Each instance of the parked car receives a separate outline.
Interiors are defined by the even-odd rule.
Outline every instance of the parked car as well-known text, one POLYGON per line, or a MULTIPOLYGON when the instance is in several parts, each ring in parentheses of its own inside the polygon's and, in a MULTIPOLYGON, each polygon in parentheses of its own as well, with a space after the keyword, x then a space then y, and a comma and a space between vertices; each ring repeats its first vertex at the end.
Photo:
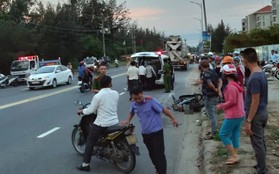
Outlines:
POLYGON ((48 66, 44 66, 40 68, 32 74, 27 78, 27 87, 31 90, 38 88, 46 87, 50 86, 54 88, 58 85, 68 83, 66 84, 71 84, 73 79, 73 76, 72 71, 65 66, 63 65, 52 65, 48 66))

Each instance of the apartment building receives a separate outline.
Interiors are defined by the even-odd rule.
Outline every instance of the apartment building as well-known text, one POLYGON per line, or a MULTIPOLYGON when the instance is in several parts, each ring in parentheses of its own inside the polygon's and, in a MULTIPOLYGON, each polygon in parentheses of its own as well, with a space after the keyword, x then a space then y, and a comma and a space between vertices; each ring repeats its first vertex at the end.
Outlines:
POLYGON ((252 30, 257 28, 261 29, 265 29, 271 26, 272 24, 273 15, 272 14, 272 6, 270 5, 268 5, 251 14, 247 16, 243 19, 242 20, 242 31, 247 32, 251 31, 252 30))
POLYGON ((272 0, 271 4, 272 2, 272 24, 279 24, 279 0, 272 0))

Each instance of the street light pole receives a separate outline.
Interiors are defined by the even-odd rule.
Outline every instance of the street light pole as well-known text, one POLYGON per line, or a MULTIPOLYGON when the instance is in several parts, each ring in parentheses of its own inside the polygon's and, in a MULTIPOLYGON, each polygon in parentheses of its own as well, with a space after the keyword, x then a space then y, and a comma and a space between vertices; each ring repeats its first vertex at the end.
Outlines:
POLYGON ((206 11, 205 4, 205 0, 203 0, 203 8, 204 12, 205 26, 205 30, 207 33, 208 29, 207 22, 206 11))
POLYGON ((203 15, 202 4, 201 3, 193 2, 195 1, 191 1, 189 2, 195 4, 199 6, 201 10, 201 28, 203 32, 203 15))

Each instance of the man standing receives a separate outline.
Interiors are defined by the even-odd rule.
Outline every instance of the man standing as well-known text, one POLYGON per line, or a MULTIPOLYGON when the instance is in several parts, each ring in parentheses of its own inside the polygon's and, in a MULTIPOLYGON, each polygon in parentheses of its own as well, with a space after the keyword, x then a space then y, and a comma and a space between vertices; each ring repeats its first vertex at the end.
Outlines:
POLYGON ((155 80, 156 76, 157 76, 155 71, 154 69, 150 64, 149 62, 146 67, 146 90, 151 90, 153 89, 155 84, 155 80))
POLYGON ((258 65, 258 57, 254 48, 248 48, 243 51, 243 61, 246 67, 250 68, 251 74, 247 82, 247 88, 245 104, 246 119, 245 126, 245 130, 246 134, 250 136, 250 140, 255 153, 257 163, 256 167, 257 171, 257 174, 266 174, 266 148, 264 134, 264 129, 267 123, 268 116, 267 112, 268 90, 268 85, 267 80, 265 74, 258 65))
POLYGON ((111 80, 112 80, 110 76, 103 76, 100 80, 100 82, 102 89, 95 95, 94 96, 89 107, 78 111, 78 114, 82 114, 87 115, 94 113, 98 113, 96 118, 90 130, 89 136, 87 137, 86 144, 85 152, 83 162, 80 166, 77 166, 77 169, 81 171, 90 171, 90 163, 93 149, 99 138, 104 132, 108 127, 118 124, 117 106, 118 104, 119 96, 118 92, 110 89, 112 85, 111 80))
POLYGON ((140 122, 142 131, 143 140, 149 152, 149 155, 154 166, 157 174, 166 174, 167 169, 167 161, 166 163, 164 140, 162 122, 161 114, 162 112, 171 119, 173 125, 178 127, 178 123, 173 115, 168 109, 164 107, 155 99, 151 97, 144 96, 141 86, 136 86, 131 89, 133 101, 131 104, 130 109, 127 120, 122 122, 127 125, 132 119, 135 113, 139 118, 140 122))
POLYGON ((129 100, 133 99, 131 97, 131 88, 134 86, 138 86, 139 84, 139 70, 136 66, 136 62, 134 61, 133 60, 130 64, 130 65, 127 72, 128 87, 130 94, 130 98, 129 100))
POLYGON ((164 61, 163 70, 164 78, 164 82, 165 92, 168 93, 170 92, 170 85, 171 81, 170 83, 171 75, 171 69, 167 59, 162 60, 164 61))
POLYGON ((219 97, 222 97, 221 86, 222 88, 222 80, 218 76, 214 70, 210 69, 209 62, 208 60, 202 60, 200 63, 201 68, 202 72, 202 76, 201 81, 196 81, 196 85, 202 84, 202 93, 204 97, 204 102, 208 118, 210 119, 211 123, 211 132, 208 132, 208 137, 204 138, 207 140, 212 140, 216 132, 218 124, 216 109, 216 105, 217 105, 219 101, 219 97))
POLYGON ((92 88, 92 92, 96 94, 97 93, 98 93, 101 88, 100 79, 105 76, 106 76, 107 68, 106 64, 107 63, 103 62, 98 66, 99 75, 98 75, 94 78, 92 88))
POLYGON ((143 61, 139 67, 139 74, 140 80, 143 90, 145 90, 146 84, 146 69, 144 65, 144 63, 143 61))

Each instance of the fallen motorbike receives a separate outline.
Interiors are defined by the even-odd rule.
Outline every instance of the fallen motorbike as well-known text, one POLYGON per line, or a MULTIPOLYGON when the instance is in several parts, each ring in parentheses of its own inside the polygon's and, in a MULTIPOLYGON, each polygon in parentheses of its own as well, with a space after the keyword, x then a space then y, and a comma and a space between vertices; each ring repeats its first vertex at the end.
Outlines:
POLYGON ((10 75, 6 76, 2 74, 0 76, 0 87, 3 88, 7 87, 8 86, 14 86, 14 87, 18 86, 18 76, 16 76, 10 75))
MULTIPOLYGON (((103 160, 112 162, 120 172, 129 173, 134 169, 136 162, 136 155, 139 155, 139 149, 136 144, 137 140, 136 136, 133 133, 135 125, 131 124, 127 126, 113 126, 108 128, 103 136, 100 137, 97 144, 94 148, 92 155, 98 158, 103 160)), ((90 128, 94 121, 96 117, 93 113, 92 115, 87 115, 83 116, 79 124, 74 125, 74 128, 72 132, 72 138, 71 136, 73 146, 76 151, 79 155, 83 155, 85 150, 86 140, 89 133, 90 128)), ((88 107, 90 103, 84 105, 79 101, 75 101, 75 104, 82 106, 82 108, 88 107)))
POLYGON ((179 111, 183 112, 186 105, 189 105, 189 109, 193 110, 195 112, 200 112, 202 108, 204 105, 203 101, 203 97, 202 94, 195 94, 197 93, 190 95, 183 95, 179 96, 179 99, 176 99, 172 94, 173 104, 172 106, 175 111, 179 111))

